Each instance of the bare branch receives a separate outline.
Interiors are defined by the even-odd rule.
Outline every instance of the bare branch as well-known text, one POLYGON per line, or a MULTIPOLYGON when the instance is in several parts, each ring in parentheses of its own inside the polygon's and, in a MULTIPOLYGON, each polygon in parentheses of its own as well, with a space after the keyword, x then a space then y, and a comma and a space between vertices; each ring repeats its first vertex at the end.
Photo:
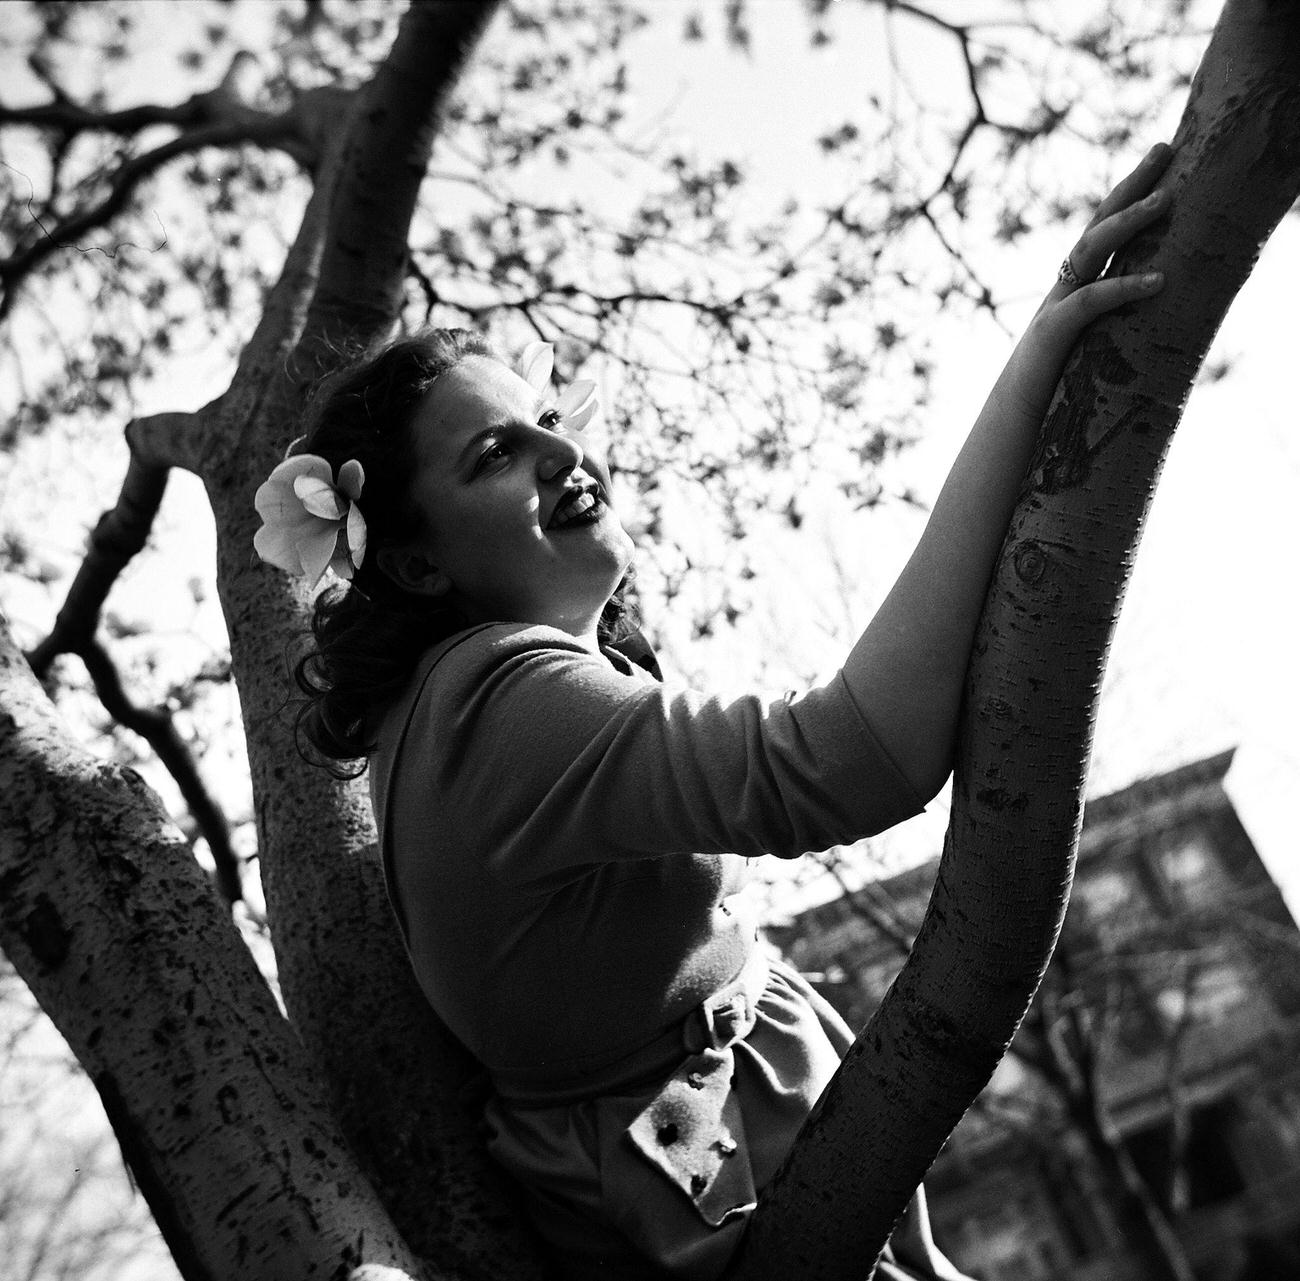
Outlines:
POLYGON ((149 104, 116 111, 105 111, 86 107, 71 100, 46 77, 45 82, 55 94, 54 100, 48 103, 25 107, 14 107, 0 103, 0 125, 20 125, 53 130, 65 138, 88 132, 99 132, 122 136, 131 136, 151 126, 168 125, 190 129, 212 122, 210 95, 198 94, 182 103, 171 105, 149 104))
POLYGON ((0 104, 0 124, 25 125, 54 131, 52 162, 55 189, 63 156, 72 137, 90 131, 129 136, 155 125, 175 125, 181 132, 151 150, 127 158, 109 178, 109 192, 100 200, 48 225, 32 209, 33 233, 0 264, 0 319, 9 312, 22 281, 59 250, 70 246, 89 253, 98 248, 75 245, 79 237, 106 226, 123 210, 141 183, 173 159, 209 148, 250 143, 284 151, 305 168, 314 169, 337 123, 337 105, 352 98, 350 92, 331 86, 305 92, 287 111, 270 112, 249 104, 246 80, 253 58, 243 51, 236 54, 217 86, 174 106, 145 105, 114 112, 94 110, 73 102, 47 73, 43 77, 55 98, 49 103, 21 109, 0 104))
POLYGON ((37 233, 22 247, 0 262, 0 319, 11 311, 18 287, 36 269, 59 250, 70 245, 82 252, 94 251, 74 244, 78 238, 90 231, 102 228, 123 210, 141 182, 159 170, 170 160, 209 147, 251 142, 285 147, 297 137, 292 114, 252 122, 240 120, 205 125, 176 137, 146 153, 125 161, 113 177, 109 192, 102 200, 49 228, 36 219, 37 233))
POLYGON ((177 730, 171 713, 164 707, 149 708, 133 702, 124 689, 116 664, 102 644, 92 639, 77 650, 93 682, 101 703, 116 722, 144 738, 176 782, 190 813, 207 843, 215 863, 217 888, 226 902, 231 905, 243 897, 238 859, 231 843, 229 824, 220 806, 203 781, 189 748, 177 730))
POLYGON ((82 133, 93 132, 128 137, 154 126, 169 125, 185 130, 242 119, 252 124, 282 119, 282 113, 269 113, 252 105, 247 87, 250 69, 256 66, 256 59, 244 49, 236 52, 215 88, 195 94, 178 105, 145 104, 114 111, 78 104, 56 80, 44 59, 34 54, 28 61, 29 68, 51 92, 52 102, 17 108, 0 103, 0 124, 23 125, 54 131, 66 141, 82 133))
POLYGON ((201 778, 196 765, 168 710, 142 707, 127 696, 115 663, 95 637, 104 601, 123 569, 146 543, 165 490, 167 467, 155 460, 162 449, 182 440, 193 450, 198 432, 175 429, 197 428, 202 415, 172 413, 135 421, 127 428, 133 454, 116 505, 101 517, 90 537, 88 551, 49 636, 26 656, 36 676, 42 676, 60 653, 75 653, 83 660, 104 708, 115 721, 145 738, 178 785, 187 806, 209 846, 216 864, 218 886, 228 903, 242 896, 237 860, 230 841, 229 823, 201 778), (137 441, 153 451, 154 460, 136 450, 137 441))

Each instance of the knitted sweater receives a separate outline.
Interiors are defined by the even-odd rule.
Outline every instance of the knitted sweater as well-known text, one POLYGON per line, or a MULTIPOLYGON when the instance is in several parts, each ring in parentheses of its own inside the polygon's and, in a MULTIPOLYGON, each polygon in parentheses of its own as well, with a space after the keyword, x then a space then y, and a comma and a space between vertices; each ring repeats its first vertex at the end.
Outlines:
POLYGON ((607 1083, 611 1065, 642 1048, 739 972, 754 946, 756 924, 734 898, 746 878, 746 859, 763 854, 791 857, 869 836, 918 812, 921 805, 874 736, 842 675, 805 694, 767 701, 749 695, 729 702, 657 682, 616 653, 592 654, 564 632, 541 626, 492 624, 468 630, 430 651, 382 721, 370 784, 390 886, 418 979, 436 1012, 490 1071, 502 1091, 580 1090, 585 1080, 607 1083))

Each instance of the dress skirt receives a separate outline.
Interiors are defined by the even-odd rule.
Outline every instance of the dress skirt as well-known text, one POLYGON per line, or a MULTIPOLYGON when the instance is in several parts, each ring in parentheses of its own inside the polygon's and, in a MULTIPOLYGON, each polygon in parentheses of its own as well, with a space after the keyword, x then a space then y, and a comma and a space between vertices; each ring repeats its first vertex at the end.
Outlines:
MULTIPOLYGON (((495 1096, 488 1105, 489 1151, 525 1190, 531 1219, 561 1264, 563 1281, 649 1281, 667 1276, 687 1281, 716 1281, 737 1249, 761 1188, 772 1178, 854 1037, 837 1013, 791 968, 756 951, 739 976, 695 1010, 671 1034, 620 1064, 619 1081, 606 1093, 562 1101, 495 1096)), ((963 1279, 931 1240, 922 1190, 918 1189, 876 1271, 881 1281, 903 1278, 963 1279)))

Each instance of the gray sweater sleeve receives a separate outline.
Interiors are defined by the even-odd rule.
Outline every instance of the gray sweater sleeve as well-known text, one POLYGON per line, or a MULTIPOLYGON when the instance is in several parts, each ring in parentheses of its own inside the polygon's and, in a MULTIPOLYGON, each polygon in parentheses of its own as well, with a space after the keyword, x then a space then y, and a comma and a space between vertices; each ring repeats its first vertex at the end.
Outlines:
POLYGON ((402 790, 429 788, 428 795, 391 798, 445 812, 460 827, 472 824, 493 873, 514 885, 611 861, 697 853, 771 854, 787 858, 869 836, 919 812, 923 806, 880 746, 840 675, 804 695, 767 702, 751 695, 728 702, 620 672, 561 632, 545 627, 502 625, 480 629, 435 659, 414 691, 402 749, 402 790))

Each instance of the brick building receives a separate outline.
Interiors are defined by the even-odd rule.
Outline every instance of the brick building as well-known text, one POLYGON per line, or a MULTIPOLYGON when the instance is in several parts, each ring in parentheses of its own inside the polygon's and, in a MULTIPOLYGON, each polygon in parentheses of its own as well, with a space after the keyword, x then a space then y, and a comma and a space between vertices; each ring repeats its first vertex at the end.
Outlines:
MULTIPOLYGON (((1182 1260, 1203 1281, 1300 1281, 1300 934, 1223 788, 1231 751, 1149 779, 1087 804, 1073 899, 1058 952, 1011 1051, 927 1177, 937 1234, 955 1260, 982 1281, 1138 1281, 1177 1275, 1167 1259, 1182 1260)), ((769 937, 858 1028, 865 1022, 895 975, 923 914, 936 864, 931 863, 802 913, 769 937)))

